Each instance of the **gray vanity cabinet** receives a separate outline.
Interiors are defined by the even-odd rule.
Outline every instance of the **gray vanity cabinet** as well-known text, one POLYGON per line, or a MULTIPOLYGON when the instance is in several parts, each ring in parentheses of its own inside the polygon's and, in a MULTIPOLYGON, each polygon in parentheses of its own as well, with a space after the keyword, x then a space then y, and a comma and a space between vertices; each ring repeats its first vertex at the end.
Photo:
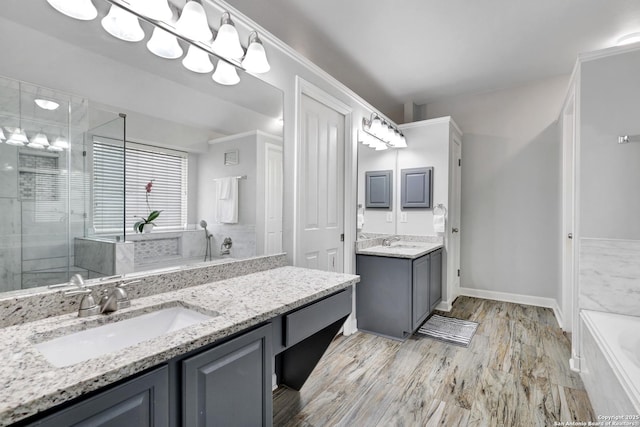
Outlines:
POLYGON ((397 339, 405 339, 423 323, 441 299, 441 263, 442 251, 440 249, 415 259, 367 255, 361 254, 357 255, 357 272, 361 277, 361 281, 356 288, 356 306, 358 329, 375 334, 397 339))
POLYGON ((272 424, 272 408, 271 375, 272 371, 271 336, 271 325, 265 325, 225 343, 191 357, 182 362, 183 381, 183 418, 185 427, 226 426, 267 426, 272 424))
POLYGON ((429 311, 432 312, 435 308, 442 300, 442 266, 443 250, 439 249, 430 254, 430 276, 429 297, 430 307, 429 311))
POLYGON ((413 261, 412 268, 412 331, 418 328, 430 313, 430 289, 429 291, 430 269, 431 265, 430 260, 430 254, 419 258, 413 261))
POLYGON ((37 426, 58 427, 62 426, 95 427, 167 427, 169 423, 169 399, 168 394, 169 388, 168 381, 169 377, 167 365, 150 372, 86 399, 30 424, 28 426, 37 426))

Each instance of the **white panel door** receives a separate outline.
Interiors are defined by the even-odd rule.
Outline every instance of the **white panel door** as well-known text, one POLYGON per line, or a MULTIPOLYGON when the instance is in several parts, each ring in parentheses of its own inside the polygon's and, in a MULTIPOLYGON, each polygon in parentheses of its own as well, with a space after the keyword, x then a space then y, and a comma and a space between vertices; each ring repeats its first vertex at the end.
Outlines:
POLYGON ((574 234, 575 204, 575 123, 574 100, 571 100, 563 113, 562 129, 563 135, 563 202, 562 226, 563 234, 562 257, 562 299, 563 329, 570 332, 574 329, 573 324, 577 319, 577 309, 574 316, 575 255, 574 234))
POLYGON ((452 147, 452 161, 450 166, 452 170, 451 176, 452 196, 450 202, 450 213, 449 217, 450 223, 450 245, 447 256, 451 258, 452 269, 449 272, 452 278, 447 280, 452 284, 448 290, 447 299, 451 302, 452 295, 448 292, 453 292, 453 296, 458 292, 454 290, 460 288, 460 238, 461 194, 461 141, 454 136, 452 147))
POLYGON ((304 94, 301 95, 301 110, 299 186, 300 200, 299 210, 300 230, 296 264, 304 267, 339 272, 343 272, 343 243, 340 238, 344 231, 344 145, 345 119, 344 115, 304 94))
POLYGON ((265 195, 265 245, 264 252, 266 255, 282 253, 283 195, 283 151, 281 146, 267 143, 265 146, 265 195))

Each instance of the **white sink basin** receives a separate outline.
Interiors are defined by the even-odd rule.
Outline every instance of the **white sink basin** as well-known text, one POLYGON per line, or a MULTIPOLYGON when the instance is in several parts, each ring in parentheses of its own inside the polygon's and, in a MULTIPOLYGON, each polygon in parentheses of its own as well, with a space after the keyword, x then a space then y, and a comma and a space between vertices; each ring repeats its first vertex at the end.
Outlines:
POLYGON ((214 317, 181 307, 172 307, 144 314, 131 318, 69 334, 34 345, 51 364, 57 367, 65 367, 129 347, 140 343, 210 319, 214 317))

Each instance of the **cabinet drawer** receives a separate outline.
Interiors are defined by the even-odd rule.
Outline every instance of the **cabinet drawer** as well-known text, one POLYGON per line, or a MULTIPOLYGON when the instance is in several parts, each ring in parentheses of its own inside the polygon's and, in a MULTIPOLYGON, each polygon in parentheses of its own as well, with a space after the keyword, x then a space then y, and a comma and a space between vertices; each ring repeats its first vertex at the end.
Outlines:
POLYGON ((297 343, 312 335, 335 322, 350 313, 352 308, 351 295, 351 287, 336 294, 291 313, 284 316, 285 326, 284 345, 288 347, 297 343))

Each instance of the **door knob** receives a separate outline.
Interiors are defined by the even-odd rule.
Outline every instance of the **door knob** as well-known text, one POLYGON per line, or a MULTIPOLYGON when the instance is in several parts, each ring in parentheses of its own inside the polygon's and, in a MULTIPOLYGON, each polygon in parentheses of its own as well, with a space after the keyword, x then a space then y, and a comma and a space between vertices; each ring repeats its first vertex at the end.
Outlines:
POLYGON ((458 228, 453 228, 452 231, 452 233, 457 233, 459 232, 458 228))
POLYGON ((573 234, 572 233, 568 233, 568 236, 566 236, 570 239, 573 239, 573 234))

